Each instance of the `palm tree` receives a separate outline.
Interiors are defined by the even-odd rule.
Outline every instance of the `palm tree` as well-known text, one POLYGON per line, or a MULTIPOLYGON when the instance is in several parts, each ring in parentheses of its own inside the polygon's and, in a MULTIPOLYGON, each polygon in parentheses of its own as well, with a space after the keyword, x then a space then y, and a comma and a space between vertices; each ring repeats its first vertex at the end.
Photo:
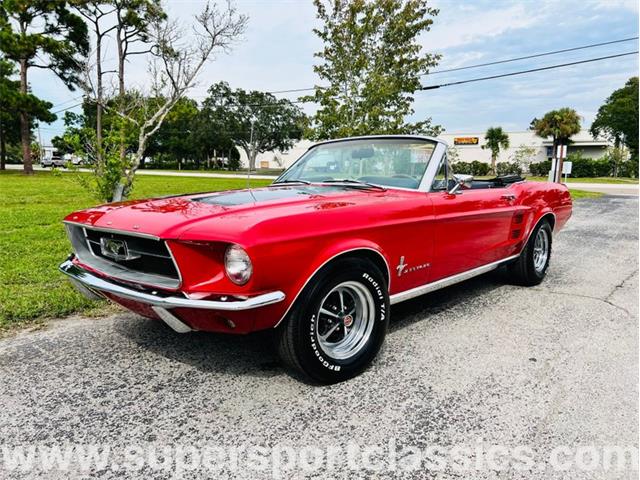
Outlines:
POLYGON ((501 148, 505 149, 509 147, 509 137, 507 133, 503 131, 502 127, 489 127, 485 134, 485 139, 486 143, 481 147, 484 149, 489 149, 491 152, 491 166, 492 174, 496 175, 496 161, 501 148))
MULTIPOLYGON (((577 112, 573 109, 566 107, 560 109, 547 112, 541 119, 534 118, 531 123, 530 128, 535 131, 536 135, 543 138, 551 137, 553 140, 553 156, 555 157, 558 145, 568 145, 572 136, 580 132, 581 127, 580 123, 581 119, 577 112)), ((562 168, 561 162, 557 169, 555 181, 560 181, 562 168)))

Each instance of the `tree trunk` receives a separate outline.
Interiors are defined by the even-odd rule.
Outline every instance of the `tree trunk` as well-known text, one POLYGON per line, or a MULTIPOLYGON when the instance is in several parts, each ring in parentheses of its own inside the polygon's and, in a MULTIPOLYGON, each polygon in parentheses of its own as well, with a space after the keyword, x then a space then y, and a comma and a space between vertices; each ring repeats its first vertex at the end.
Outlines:
POLYGON ((4 131, 4 126, 2 122, 0 120, 0 170, 4 170, 7 168, 5 167, 6 161, 6 143, 4 131))
MULTIPOLYGON (((123 34, 123 29, 119 26, 117 29, 117 43, 118 65, 118 81, 119 103, 120 112, 124 114, 124 106, 125 84, 124 76, 125 62, 125 56, 122 36, 123 34)), ((125 141, 125 128, 124 123, 121 123, 120 132, 120 148, 119 150, 120 160, 122 164, 124 163, 126 154, 125 141)))
POLYGON ((497 156, 495 152, 492 152, 492 159, 491 157, 492 167, 491 165, 492 173, 493 175, 497 175, 496 166, 497 156))
MULTIPOLYGON (((102 76, 101 53, 101 45, 102 37, 99 31, 97 31, 96 50, 97 87, 96 124, 96 161, 98 166, 101 170, 102 160, 102 115, 103 89, 102 76)), ((99 29, 96 21, 96 30, 99 29)))
POLYGON ((257 152, 253 146, 250 147, 249 164, 249 170, 251 171, 255 171, 256 169, 256 164, 257 152))
MULTIPOLYGON (((30 141, 31 141, 30 134, 30 121, 28 113, 24 110, 20 112, 20 124, 21 138, 23 157, 24 174, 34 174, 32 163, 30 141)), ((27 63, 26 59, 20 59, 20 89, 21 93, 26 95, 28 93, 27 72, 27 63)))
POLYGON ((613 177, 618 178, 619 164, 622 160, 621 143, 620 138, 616 135, 614 142, 614 147, 613 158, 614 162, 613 169, 613 177))
POLYGON ((558 142, 556 138, 554 136, 552 144, 551 165, 553 176, 551 179, 552 182, 556 182, 557 174, 557 152, 558 142), (555 164, 555 168, 554 170, 554 166, 555 164))

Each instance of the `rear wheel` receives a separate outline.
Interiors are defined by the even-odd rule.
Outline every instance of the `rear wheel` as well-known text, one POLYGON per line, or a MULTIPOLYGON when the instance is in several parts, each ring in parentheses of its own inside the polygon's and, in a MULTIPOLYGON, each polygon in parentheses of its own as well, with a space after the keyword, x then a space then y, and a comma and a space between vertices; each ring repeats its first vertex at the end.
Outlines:
POLYGON ((540 284, 546 275, 551 255, 552 239, 552 229, 548 221, 543 220, 536 226, 518 260, 508 267, 508 271, 514 283, 526 286, 532 286, 540 284))
POLYGON ((389 319, 389 301, 386 282, 382 274, 376 266, 366 260, 355 258, 348 258, 337 262, 320 272, 305 289, 283 323, 276 331, 278 351, 284 363, 314 380, 323 383, 336 383, 357 375, 371 363, 383 343, 389 319))

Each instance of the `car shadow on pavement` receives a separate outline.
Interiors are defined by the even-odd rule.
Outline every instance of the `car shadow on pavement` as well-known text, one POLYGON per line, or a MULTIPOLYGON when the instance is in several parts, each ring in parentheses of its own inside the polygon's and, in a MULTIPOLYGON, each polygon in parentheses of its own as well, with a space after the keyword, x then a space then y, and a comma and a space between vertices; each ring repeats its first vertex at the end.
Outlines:
MULTIPOLYGON (((273 345, 273 332, 269 330, 246 335, 238 335, 197 332, 182 334, 176 333, 160 321, 124 314, 116 318, 115 329, 121 335, 143 349, 173 361, 189 365, 201 371, 231 375, 248 375, 256 377, 271 377, 289 374, 281 364, 273 345)), ((504 275, 498 270, 459 284, 393 306, 389 331, 391 334, 417 322, 424 322, 424 329, 429 328, 430 316, 459 305, 472 303, 476 307, 487 292, 506 285, 504 275)))

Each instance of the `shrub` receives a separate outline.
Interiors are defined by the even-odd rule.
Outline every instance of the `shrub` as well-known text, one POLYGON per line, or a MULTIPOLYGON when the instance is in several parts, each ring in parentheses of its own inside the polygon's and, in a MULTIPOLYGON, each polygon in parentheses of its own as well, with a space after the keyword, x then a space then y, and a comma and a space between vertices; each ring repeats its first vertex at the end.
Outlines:
POLYGON ((491 168, 489 164, 487 163, 482 162, 478 161, 473 161, 472 163, 471 161, 472 171, 474 176, 485 176, 489 173, 491 168))
POLYGON ((522 173, 522 167, 516 162, 497 162, 496 167, 497 175, 508 175, 512 174, 521 175, 522 173))
POLYGON ((637 157, 626 161, 621 162, 619 166, 618 175, 622 177, 638 178, 639 172, 639 162, 637 157))
POLYGON ((546 177, 551 168, 551 160, 546 160, 544 161, 530 164, 529 169, 530 173, 534 176, 546 177))
POLYGON ((471 164, 467 162, 459 161, 454 163, 451 166, 454 173, 459 174, 472 174, 471 164))
POLYGON ((476 176, 484 176, 488 174, 490 170, 490 165, 486 163, 478 161, 471 162, 456 162, 452 164, 452 168, 454 173, 461 174, 466 174, 476 176))

